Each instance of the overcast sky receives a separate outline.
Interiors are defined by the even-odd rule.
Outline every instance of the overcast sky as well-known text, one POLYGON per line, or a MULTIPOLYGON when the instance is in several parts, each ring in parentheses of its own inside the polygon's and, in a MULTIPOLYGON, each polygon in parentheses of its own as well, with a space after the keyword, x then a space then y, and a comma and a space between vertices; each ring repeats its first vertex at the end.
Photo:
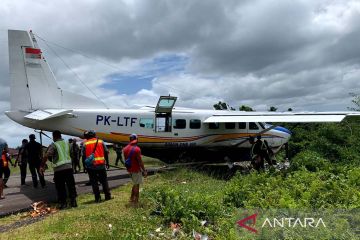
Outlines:
MULTIPOLYGON (((59 86, 65 90, 91 95, 78 78, 85 82, 108 106, 126 108, 139 104, 156 104, 159 95, 170 94, 180 97, 177 105, 186 107, 209 108, 218 101, 225 101, 236 108, 244 104, 261 111, 273 106, 285 111, 290 107, 297 111, 309 110, 324 111, 346 110, 351 104, 350 92, 360 93, 360 0, 330 0, 223 0, 187 0, 177 1, 165 0, 121 1, 79 0, 75 1, 65 0, 32 0, 2 0, 0 6, 0 46, 2 50, 0 57, 0 106, 1 112, 9 109, 9 91, 7 29, 31 30, 46 41, 39 40, 42 49, 57 78, 59 86), (61 60, 62 58, 71 69, 67 68, 61 60)), ((1 113, 0 137, 6 139, 11 146, 19 145, 22 138, 33 132, 13 122, 1 113)))

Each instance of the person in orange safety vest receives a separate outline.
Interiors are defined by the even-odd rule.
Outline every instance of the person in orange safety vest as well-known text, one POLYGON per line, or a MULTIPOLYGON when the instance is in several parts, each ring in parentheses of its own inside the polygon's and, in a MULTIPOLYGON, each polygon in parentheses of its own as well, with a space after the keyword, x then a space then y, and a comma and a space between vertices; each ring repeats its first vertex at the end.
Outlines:
POLYGON ((86 132, 85 131, 84 136, 86 139, 84 142, 82 152, 83 150, 83 162, 85 162, 87 166, 86 166, 89 176, 95 198, 95 202, 101 202, 101 197, 99 189, 98 182, 102 184, 103 191, 105 195, 105 200, 111 200, 111 195, 108 184, 106 169, 109 169, 108 150, 103 140, 97 138, 94 130, 90 130, 86 132))
MULTIPOLYGON (((3 192, 3 188, 4 186, 2 177, 4 168, 3 166, 3 162, 1 159, 0 164, 0 199, 4 199, 5 198, 3 192)), ((6 141, 1 138, 0 139, 0 151, 1 153, 9 151, 8 150, 8 146, 6 141)))
POLYGON ((6 184, 8 181, 11 173, 9 165, 9 161, 11 165, 14 166, 14 165, 11 160, 10 155, 4 150, 3 149, 2 156, 2 165, 3 169, 2 171, 4 175, 3 180, 3 184, 4 188, 7 188, 8 186, 6 184))

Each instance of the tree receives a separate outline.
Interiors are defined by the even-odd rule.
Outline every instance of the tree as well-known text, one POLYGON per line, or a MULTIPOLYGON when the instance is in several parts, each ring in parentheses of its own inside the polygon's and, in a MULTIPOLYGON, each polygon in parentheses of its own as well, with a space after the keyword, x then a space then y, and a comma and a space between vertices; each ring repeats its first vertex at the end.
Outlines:
POLYGON ((293 109, 292 108, 288 108, 287 112, 288 111, 293 111, 293 109))
POLYGON ((217 110, 226 110, 228 109, 228 105, 224 102, 219 101, 218 103, 213 105, 214 109, 217 110))
POLYGON ((349 110, 354 111, 360 111, 360 95, 353 93, 349 93, 349 95, 353 97, 352 101, 353 105, 354 103, 356 107, 355 108, 353 107, 348 107, 349 110))
POLYGON ((277 108, 273 106, 272 105, 269 109, 269 111, 274 112, 278 111, 277 110, 277 108))
POLYGON ((238 109, 241 111, 254 111, 251 107, 244 105, 243 105, 238 109))

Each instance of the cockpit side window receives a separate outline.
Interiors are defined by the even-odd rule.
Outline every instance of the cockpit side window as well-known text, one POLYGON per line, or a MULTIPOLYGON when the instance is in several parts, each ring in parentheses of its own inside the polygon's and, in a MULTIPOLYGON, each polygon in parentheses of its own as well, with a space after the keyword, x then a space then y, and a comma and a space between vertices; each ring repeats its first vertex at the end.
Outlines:
POLYGON ((147 128, 152 128, 150 129, 154 128, 154 119, 150 118, 141 118, 139 122, 140 126, 140 127, 147 128))
POLYGON ((190 122, 190 129, 200 129, 201 127, 201 120, 197 119, 191 119, 190 122))

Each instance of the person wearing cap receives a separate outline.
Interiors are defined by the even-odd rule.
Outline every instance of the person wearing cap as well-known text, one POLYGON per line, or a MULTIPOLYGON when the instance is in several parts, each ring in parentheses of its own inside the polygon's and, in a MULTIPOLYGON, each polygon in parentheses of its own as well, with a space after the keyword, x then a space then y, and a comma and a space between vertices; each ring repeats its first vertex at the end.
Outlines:
POLYGON ((138 140, 138 138, 136 134, 131 134, 130 137, 130 143, 123 149, 124 157, 126 160, 130 159, 130 165, 127 169, 131 177, 133 184, 130 200, 131 203, 136 204, 138 203, 139 199, 139 192, 140 184, 142 184, 143 180, 143 173, 145 178, 147 176, 147 172, 144 166, 141 156, 141 150, 139 146, 137 146, 138 140))
POLYGON ((38 187, 38 177, 42 187, 44 188, 46 184, 45 181, 44 177, 40 172, 40 166, 42 158, 42 145, 34 140, 36 139, 36 138, 34 134, 29 134, 29 139, 30 141, 26 144, 25 149, 27 151, 28 157, 28 161, 29 167, 32 177, 33 186, 36 188, 38 187))
POLYGON ((95 202, 101 202, 101 197, 99 189, 98 182, 102 184, 103 191, 105 195, 105 200, 111 200, 111 195, 108 184, 106 169, 109 169, 108 150, 103 140, 97 138, 94 130, 90 130, 84 133, 84 138, 87 138, 84 142, 82 151, 83 161, 86 163, 89 176, 95 198, 95 202), (85 161, 93 154, 94 156, 93 161, 89 162, 85 161))
POLYGON ((57 130, 52 133, 54 143, 50 144, 45 154, 41 164, 40 171, 43 176, 45 169, 45 165, 48 159, 51 159, 54 170, 54 181, 58 199, 59 209, 63 209, 67 207, 67 196, 69 196, 70 200, 70 207, 77 207, 76 199, 77 195, 75 184, 75 182, 70 154, 70 144, 62 139, 61 132, 57 130), (66 187, 69 193, 67 194, 66 187))
MULTIPOLYGON (((4 199, 5 198, 3 193, 4 185, 2 177, 3 173, 3 166, 4 168, 2 161, 0 161, 0 199, 4 199)), ((5 152, 3 151, 7 152, 8 150, 8 146, 6 141, 1 138, 0 139, 0 152, 5 152)))

